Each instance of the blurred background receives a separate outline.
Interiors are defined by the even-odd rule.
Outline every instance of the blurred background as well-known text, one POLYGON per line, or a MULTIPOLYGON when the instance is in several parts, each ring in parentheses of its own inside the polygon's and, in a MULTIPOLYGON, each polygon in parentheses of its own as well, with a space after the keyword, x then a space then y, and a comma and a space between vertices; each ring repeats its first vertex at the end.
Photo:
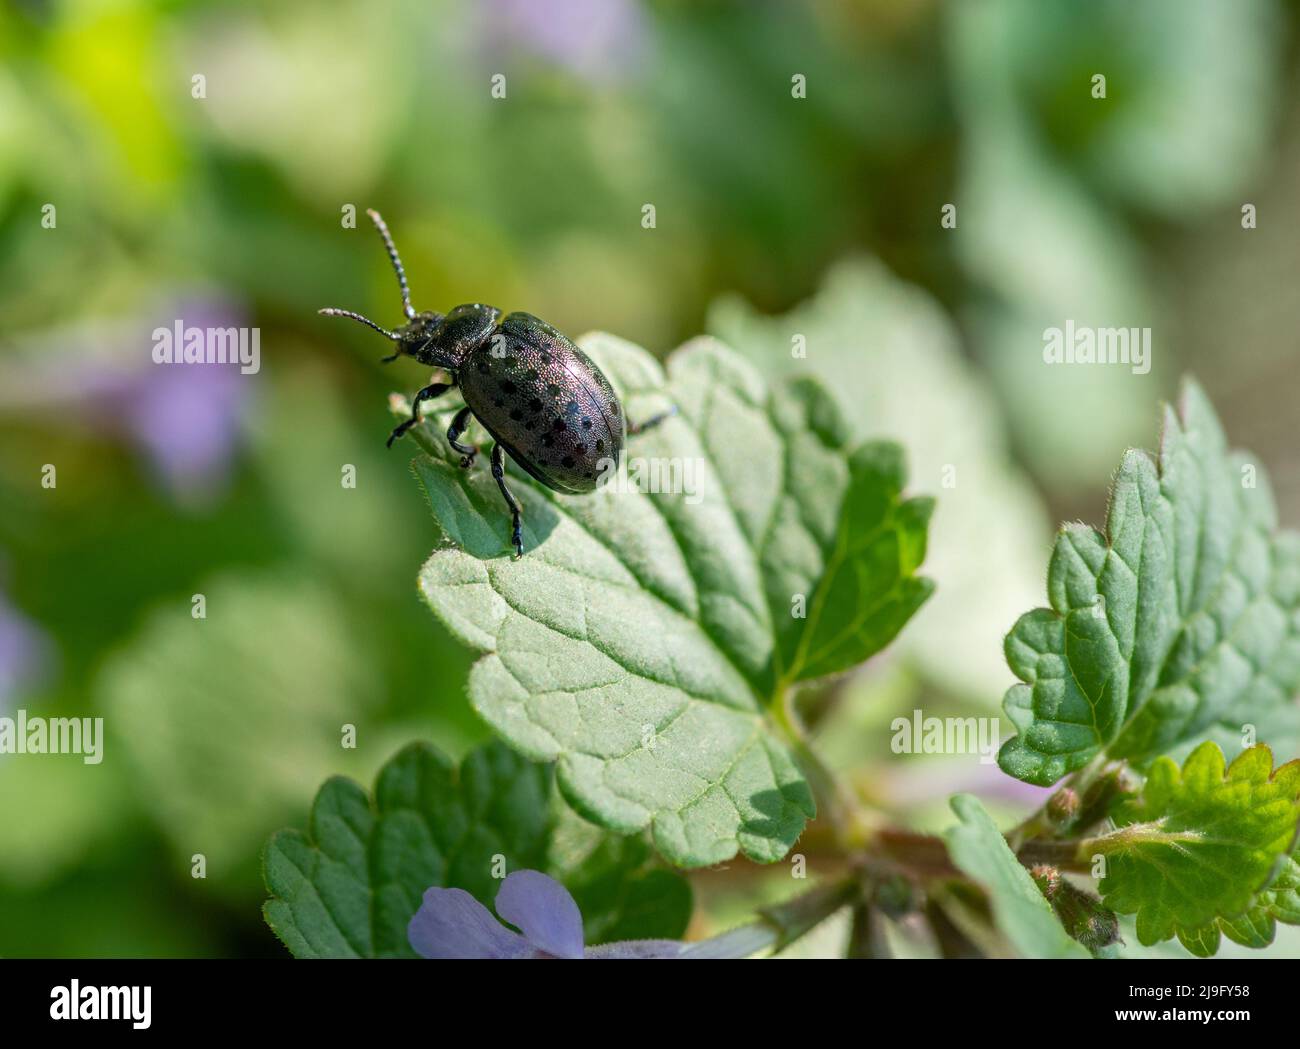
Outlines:
MULTIPOLYGON (((479 300, 536 313, 573 335, 605 328, 662 354, 700 331, 718 335, 774 374, 807 368, 832 383, 862 434, 905 442, 914 489, 939 497, 927 570, 940 589, 885 656, 806 702, 831 758, 875 804, 922 827, 943 827, 950 790, 977 791, 1005 818, 1026 812, 1036 794, 973 756, 894 756, 889 746, 893 716, 995 713, 1008 683, 1000 637, 1020 613, 1040 603, 1053 526, 1065 518, 1101 522, 1109 474, 1127 445, 1155 445, 1159 402, 1190 371, 1207 387, 1234 442, 1253 449, 1271 473, 1284 522, 1300 523, 1300 294, 1300 16, 1281 0, 850 0, 801 3, 628 0, 277 3, 12 0, 0 13, 0 712, 106 718, 105 760, 0 756, 0 955, 283 955, 260 916, 259 849, 274 828, 303 825, 314 790, 332 772, 366 780, 406 740, 426 737, 455 755, 487 737, 463 695, 469 658, 417 601, 414 575, 438 536, 408 471, 409 449, 386 452, 387 393, 424 384, 415 364, 379 365, 387 344, 361 327, 315 315, 321 305, 352 307, 388 325, 401 319, 396 285, 364 208, 379 207, 392 227, 422 310, 479 300), (1042 330, 1065 323, 1152 327, 1153 369, 1045 367, 1042 330), (185 324, 260 328, 261 371, 152 364, 153 329, 185 324), (358 748, 339 748, 340 723, 358 725, 358 748), (190 877, 193 854, 207 856, 207 879, 190 877), (806 337, 807 360, 790 359, 795 334, 806 337), (1257 208, 1257 229, 1242 229, 1243 205, 1257 208)), ((697 936, 741 919, 758 900, 789 895, 789 875, 740 862, 694 875, 697 936)), ((830 950, 845 930, 832 922, 799 950, 830 950)), ((1300 754, 1295 736, 1272 739, 1281 759, 1300 754)), ((1286 928, 1273 953, 1300 953, 1286 928)))

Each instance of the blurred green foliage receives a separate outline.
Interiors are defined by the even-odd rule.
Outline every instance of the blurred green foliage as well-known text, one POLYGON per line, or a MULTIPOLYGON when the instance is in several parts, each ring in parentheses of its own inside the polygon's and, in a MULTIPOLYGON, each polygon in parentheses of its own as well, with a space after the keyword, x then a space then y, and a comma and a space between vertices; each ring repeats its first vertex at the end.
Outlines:
MULTIPOLYGON (((710 326, 774 369, 797 306, 810 298, 808 366, 841 389, 864 432, 917 444, 917 488, 940 497, 938 621, 919 620, 902 658, 823 696, 841 765, 858 756, 866 792, 904 810, 917 799, 896 783, 878 725, 888 706, 992 710, 1001 686, 987 658, 976 682, 933 664, 948 638, 944 576, 967 595, 1008 581, 982 608, 1019 607, 1048 545, 1044 520, 1098 516, 1109 467, 1129 440, 1143 440, 1152 404, 1190 362, 1218 397, 1227 427, 1271 464, 1285 521, 1300 513, 1300 461, 1293 448, 1296 304, 1286 268, 1295 240, 1282 216, 1300 214, 1295 7, 1278 3, 877 0, 801 4, 616 0, 246 3, 211 0, 19 0, 0 11, 0 660, 0 707, 108 718, 105 762, 0 757, 0 954, 280 954, 260 918, 256 846, 273 827, 302 821, 321 778, 337 771, 365 780, 406 740, 423 736, 457 756, 488 735, 464 700, 468 657, 418 606, 413 581, 436 536, 408 474, 408 451, 384 452, 387 392, 421 383, 409 363, 383 370, 374 334, 315 316, 320 305, 350 306, 389 324, 400 316, 392 274, 371 230, 343 226, 343 208, 380 207, 395 232, 421 308, 479 299, 535 312, 572 334, 604 328, 662 353, 710 326), (226 383, 201 370, 166 376, 149 361, 152 329, 196 313, 261 328, 262 370, 226 383), (1040 330, 1069 316, 1157 329, 1153 374, 1042 369, 1040 330), (1022 511, 996 572, 961 563, 962 522, 982 521, 995 492, 1011 492, 1022 511), (951 493, 969 510, 945 516, 939 468, 955 460, 990 485, 951 493), (880 261, 839 272, 817 293, 838 258, 866 252, 880 261), (1239 207, 1260 203, 1260 229, 1242 232, 1239 207), (1095 71, 1110 76, 1105 103, 1087 94, 1095 71), (339 749, 341 723, 358 726, 357 750, 339 749), (958 229, 940 229, 939 208, 957 202, 958 229), (192 853, 208 856, 208 879, 190 878, 192 853), (207 620, 190 618, 192 594, 207 595, 207 620), (495 72, 507 74, 507 98, 490 97, 495 72), (791 97, 793 74, 807 76, 807 99, 791 97), (57 488, 40 487, 43 465, 57 466, 57 488), (357 488, 339 483, 345 463, 356 467, 357 488)), ((772 893, 758 878, 720 875, 696 917, 700 933, 772 893)))

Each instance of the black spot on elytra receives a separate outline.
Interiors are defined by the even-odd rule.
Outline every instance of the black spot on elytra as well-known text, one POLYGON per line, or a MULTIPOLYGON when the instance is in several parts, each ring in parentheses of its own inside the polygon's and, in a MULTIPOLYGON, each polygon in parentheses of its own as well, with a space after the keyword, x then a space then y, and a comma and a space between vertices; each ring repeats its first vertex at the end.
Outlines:
POLYGON ((602 439, 597 439, 595 443, 595 448, 597 452, 603 452, 604 448, 604 443, 602 439))
POLYGON ((523 417, 523 412, 519 409, 515 409, 510 412, 511 421, 522 421, 523 417))
POLYGON ((541 442, 544 447, 551 447, 554 443, 554 436, 549 433, 544 433, 541 438, 541 442))
POLYGON ((571 414, 576 414, 578 410, 578 405, 576 401, 570 400, 566 407, 566 413, 571 414))
POLYGON ((490 364, 486 361, 479 361, 476 365, 478 372, 485 375, 490 373, 490 364))
POLYGON ((593 424, 590 418, 584 417, 582 421, 582 426, 584 430, 590 430, 593 424))
POLYGON ((539 376, 538 370, 535 368, 529 368, 526 374, 529 381, 536 381, 539 376))
POLYGON ((558 394, 560 391, 560 386, 557 384, 552 382, 547 385, 547 391, 552 394, 558 394))
POLYGON ((581 455, 586 453, 587 449, 587 445, 581 442, 576 445, 575 450, 577 454, 581 455))
POLYGON ((532 398, 529 403, 529 410, 535 413, 540 411, 543 406, 542 401, 538 398, 532 398))
POLYGON ((562 465, 566 468, 572 469, 575 465, 575 461, 573 457, 569 456, 565 456, 562 460, 562 465))
POLYGON ((553 425, 553 429, 557 432, 562 432, 567 430, 567 425, 562 418, 557 418, 553 425))
POLYGON ((507 395, 513 395, 517 390, 516 384, 509 379, 502 381, 500 389, 507 395))

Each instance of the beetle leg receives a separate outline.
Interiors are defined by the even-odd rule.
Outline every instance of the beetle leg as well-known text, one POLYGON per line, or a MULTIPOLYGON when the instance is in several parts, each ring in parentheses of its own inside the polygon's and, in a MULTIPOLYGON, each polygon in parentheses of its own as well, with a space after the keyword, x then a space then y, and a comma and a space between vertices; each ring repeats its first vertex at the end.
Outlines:
POLYGON ((458 439, 464 432, 468 425, 468 421, 472 413, 468 406, 457 413, 447 431, 447 439, 450 445, 454 450, 462 455, 461 466, 466 469, 472 468, 479 449, 473 445, 467 445, 460 443, 458 439))
POLYGON ((667 419, 677 414, 679 408, 675 405, 669 409, 659 413, 639 423, 628 421, 627 432, 629 436, 634 436, 645 432, 659 425, 667 419))
POLYGON ((396 427, 391 433, 387 441, 387 447, 391 447, 394 441, 400 438, 412 427, 421 421, 419 406, 423 401, 435 398, 452 388, 450 384, 442 383, 434 383, 419 390, 412 399, 411 410, 411 418, 396 427))
POLYGON ((491 454, 491 470, 500 490, 508 505, 512 516, 512 540, 516 559, 523 557, 523 547, 521 529, 522 509, 506 484, 504 470, 504 451, 502 445, 498 443, 493 446, 491 454))

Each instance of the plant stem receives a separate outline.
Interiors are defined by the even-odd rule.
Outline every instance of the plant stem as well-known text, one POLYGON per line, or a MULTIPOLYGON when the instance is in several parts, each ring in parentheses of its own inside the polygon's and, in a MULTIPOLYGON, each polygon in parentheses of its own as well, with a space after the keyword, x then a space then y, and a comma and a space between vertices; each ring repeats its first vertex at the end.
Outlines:
POLYGON ((860 898, 862 889, 858 875, 854 874, 839 881, 814 888, 782 904, 760 910, 758 920, 703 941, 690 945, 680 957, 696 959, 748 957, 763 950, 780 951, 810 931, 837 911, 860 898))
MULTIPOLYGON (((1018 852, 1025 843, 1044 834, 1050 835, 1056 828, 1047 813, 1047 801, 1023 821, 1007 832, 1006 836, 1012 849, 1018 852)), ((1057 784, 1057 789, 1052 796, 1067 788, 1075 790, 1082 798, 1105 767, 1107 760, 1104 755, 1099 755, 1086 766, 1078 770, 1057 784)))
POLYGON ((884 924, 880 912, 868 903, 860 900, 853 907, 851 929, 847 954, 849 959, 882 958, 889 958, 893 957, 885 932, 884 924))
POLYGON ((1089 863, 1082 849, 1083 843, 1078 840, 1053 840, 1033 839, 1023 843, 1017 852, 1017 857, 1025 866, 1033 866, 1041 864, 1055 867, 1061 870, 1083 873, 1089 871, 1089 863))
POLYGON ((866 820, 854 795, 822 760, 809 741, 795 709, 793 689, 786 687, 780 691, 771 707, 774 722, 792 750, 811 787, 818 806, 819 814, 823 814, 833 828, 840 851, 847 855, 860 851, 869 841, 866 820))
POLYGON ((836 882, 817 887, 783 904, 759 910, 762 919, 778 931, 774 949, 780 950, 808 932, 832 914, 861 897, 863 887, 857 871, 836 882))
POLYGON ((872 843, 877 846, 879 853, 914 877, 925 879, 966 877, 952 864, 945 841, 939 837, 894 827, 884 827, 877 830, 872 843))
POLYGON ((1194 830, 1168 831, 1163 829, 1163 820, 1132 824, 1107 834, 1091 837, 1077 842, 1076 848, 1079 855, 1107 854, 1125 851, 1138 845, 1147 844, 1169 845, 1183 843, 1204 841, 1206 836, 1203 832, 1194 830))

